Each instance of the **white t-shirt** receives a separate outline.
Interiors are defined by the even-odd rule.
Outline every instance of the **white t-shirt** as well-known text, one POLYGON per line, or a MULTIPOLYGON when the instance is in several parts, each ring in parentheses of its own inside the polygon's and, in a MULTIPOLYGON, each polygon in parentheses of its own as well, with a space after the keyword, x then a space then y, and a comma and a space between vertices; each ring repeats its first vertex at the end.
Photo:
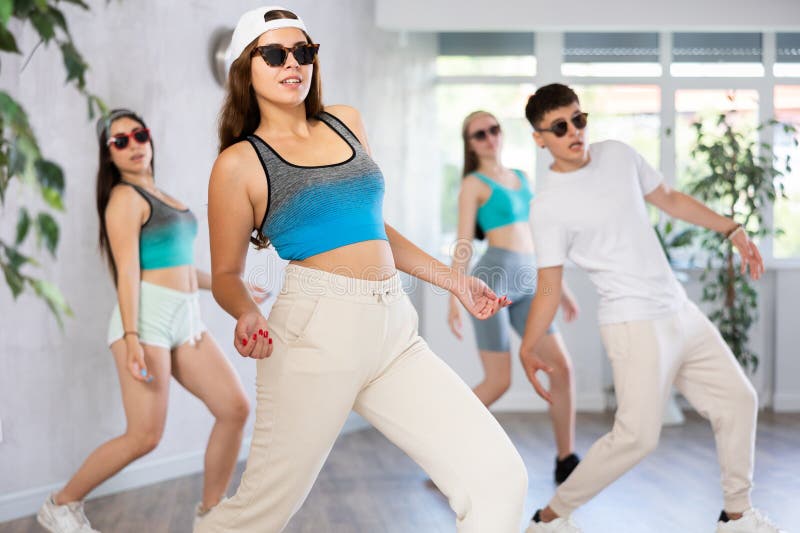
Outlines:
POLYGON ((649 165, 632 147, 617 141, 605 141, 589 145, 590 162, 583 168, 567 173, 549 171, 537 180, 537 194, 532 205, 532 221, 538 268, 563 265, 568 258, 588 273, 600 296, 598 315, 600 324, 653 319, 674 313, 687 301, 685 291, 674 275, 649 220, 644 197, 662 182, 662 175, 649 165))

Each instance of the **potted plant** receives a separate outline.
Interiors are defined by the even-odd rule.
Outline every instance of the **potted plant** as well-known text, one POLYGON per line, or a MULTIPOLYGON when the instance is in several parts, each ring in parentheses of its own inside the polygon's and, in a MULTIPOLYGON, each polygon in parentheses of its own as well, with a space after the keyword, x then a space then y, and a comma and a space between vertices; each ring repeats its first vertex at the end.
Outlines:
MULTIPOLYGON (((751 237, 757 240, 768 235, 781 233, 779 229, 767 227, 764 223, 764 215, 778 197, 786 197, 780 178, 791 170, 789 157, 779 162, 770 144, 759 142, 758 133, 765 128, 773 127, 782 129, 783 133, 793 134, 796 130, 794 126, 771 120, 751 130, 734 125, 734 110, 719 114, 714 120, 693 122, 695 145, 690 154, 694 162, 687 192, 718 211, 742 224, 751 237)), ((709 317, 715 324, 737 359, 745 369, 754 372, 758 368, 759 356, 748 347, 750 328, 758 317, 758 303, 757 294, 748 276, 740 273, 739 258, 734 252, 731 243, 718 233, 704 230, 699 233, 699 246, 706 256, 705 268, 700 278, 702 285, 702 301, 710 304, 711 310, 709 317)))

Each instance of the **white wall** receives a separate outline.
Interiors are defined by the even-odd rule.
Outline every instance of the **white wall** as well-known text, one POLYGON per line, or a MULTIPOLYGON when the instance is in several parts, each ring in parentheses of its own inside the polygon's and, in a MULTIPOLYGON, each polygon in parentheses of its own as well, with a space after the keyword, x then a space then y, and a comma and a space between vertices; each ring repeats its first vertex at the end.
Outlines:
POLYGON ((775 313, 775 324, 774 328, 776 337, 775 356, 775 388, 774 407, 776 411, 800 411, 800 332, 798 316, 798 302, 800 302, 800 269, 782 271, 779 275, 775 292, 777 301, 775 313))
POLYGON ((388 29, 412 31, 519 31, 568 29, 572 31, 656 31, 668 28, 677 31, 793 31, 800 27, 800 4, 795 0, 770 0, 766 2, 732 2, 725 0, 673 0, 668 2, 652 0, 605 0, 601 3, 591 0, 575 0, 566 4, 555 4, 549 0, 500 0, 489 3, 482 0, 440 0, 433 2, 422 0, 376 0, 377 26, 388 29))
MULTIPOLYGON (((1 85, 23 103, 46 156, 60 162, 66 174, 66 213, 58 216, 62 235, 56 262, 43 257, 42 275, 60 285, 75 313, 62 333, 41 302, 26 294, 14 303, 4 283, 0 283, 0 414, 4 439, 0 446, 0 521, 32 512, 49 490, 66 480, 95 446, 124 430, 124 419, 113 362, 105 343, 107 320, 114 301, 113 287, 96 250, 97 219, 93 192, 97 153, 94 125, 87 122, 85 101, 71 88, 64 88, 65 74, 57 50, 40 48, 20 75, 21 60, 3 58, 1 85)), ((210 37, 217 28, 234 25, 240 13, 262 4, 254 1, 215 2, 200 0, 177 2, 139 0, 135 2, 94 2, 91 14, 65 7, 76 43, 91 66, 88 85, 112 107, 123 106, 138 110, 149 124, 155 140, 156 180, 161 187, 187 203, 199 217, 200 233, 196 249, 197 265, 208 270, 207 180, 216 150, 215 124, 223 93, 212 77, 209 62, 210 37)), ((428 237, 418 214, 435 210, 435 197, 411 197, 425 185, 426 169, 438 167, 434 156, 425 152, 419 132, 432 131, 434 117, 431 84, 435 42, 432 36, 409 38, 375 28, 372 0, 325 2, 299 0, 283 3, 303 16, 314 39, 320 42, 325 102, 351 104, 361 109, 375 156, 386 176, 385 218, 417 241, 428 237)), ((200 468, 211 419, 200 402, 175 385, 171 394, 167 428, 159 448, 104 488, 109 491, 200 468)), ((254 364, 237 356, 229 345, 234 324, 205 292, 202 297, 203 318, 234 363, 251 395, 254 388, 254 364)), ((247 267, 265 269, 274 287, 280 282, 280 263, 272 253, 252 254, 247 267)), ((14 230, 18 189, 14 189, 2 214, 0 230, 7 240, 14 230)), ((16 30, 19 45, 26 56, 38 41, 30 27, 16 30)))

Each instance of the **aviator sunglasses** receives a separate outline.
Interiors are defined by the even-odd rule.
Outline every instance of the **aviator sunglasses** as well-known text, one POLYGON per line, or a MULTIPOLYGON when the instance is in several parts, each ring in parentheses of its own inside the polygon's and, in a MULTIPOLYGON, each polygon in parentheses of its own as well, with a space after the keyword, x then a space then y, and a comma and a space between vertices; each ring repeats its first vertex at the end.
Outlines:
POLYGON ((495 137, 499 135, 501 131, 501 127, 496 124, 485 129, 474 131, 470 136, 470 138, 480 141, 486 140, 489 134, 495 137))
MULTIPOLYGON (((533 128, 538 132, 551 132, 557 137, 562 137, 566 135, 568 131, 568 123, 564 120, 559 120, 551 124, 550 128, 533 128)), ((588 113, 584 112, 580 112, 571 117, 570 121, 576 129, 581 130, 587 126, 588 113)))
POLYGON ((290 52, 294 56, 299 65, 307 65, 312 64, 318 52, 319 44, 303 43, 290 48, 275 44, 257 47, 253 49, 251 56, 260 55, 267 64, 272 67, 279 67, 284 65, 290 52))
POLYGON ((150 139, 149 129, 144 128, 136 130, 127 134, 121 133, 122 134, 117 134, 108 139, 107 144, 115 146, 119 150, 125 149, 128 145, 131 137, 141 144, 147 143, 150 139))

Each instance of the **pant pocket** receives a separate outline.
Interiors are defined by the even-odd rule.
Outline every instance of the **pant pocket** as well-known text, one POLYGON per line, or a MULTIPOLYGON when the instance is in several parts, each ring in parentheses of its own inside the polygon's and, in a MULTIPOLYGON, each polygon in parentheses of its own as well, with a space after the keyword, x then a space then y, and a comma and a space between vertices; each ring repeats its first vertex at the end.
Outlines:
MULTIPOLYGON (((293 304, 287 315, 284 330, 287 336, 286 351, 286 369, 291 372, 310 374, 325 374, 354 371, 358 366, 359 357, 369 344, 364 338, 361 343, 346 333, 354 333, 353 324, 358 317, 357 306, 342 303, 335 299, 323 298, 305 298, 293 304)), ((368 332, 361 333, 368 336, 368 332)))
POLYGON ((609 360, 613 362, 627 360, 630 355, 630 329, 631 325, 628 321, 620 323, 608 324, 601 326, 600 330, 603 343, 609 360))
POLYGON ((289 345, 297 345, 302 343, 308 336, 308 334, 314 324, 315 318, 318 314, 323 299, 319 296, 305 296, 294 298, 286 314, 284 327, 285 335, 285 342, 289 345))

